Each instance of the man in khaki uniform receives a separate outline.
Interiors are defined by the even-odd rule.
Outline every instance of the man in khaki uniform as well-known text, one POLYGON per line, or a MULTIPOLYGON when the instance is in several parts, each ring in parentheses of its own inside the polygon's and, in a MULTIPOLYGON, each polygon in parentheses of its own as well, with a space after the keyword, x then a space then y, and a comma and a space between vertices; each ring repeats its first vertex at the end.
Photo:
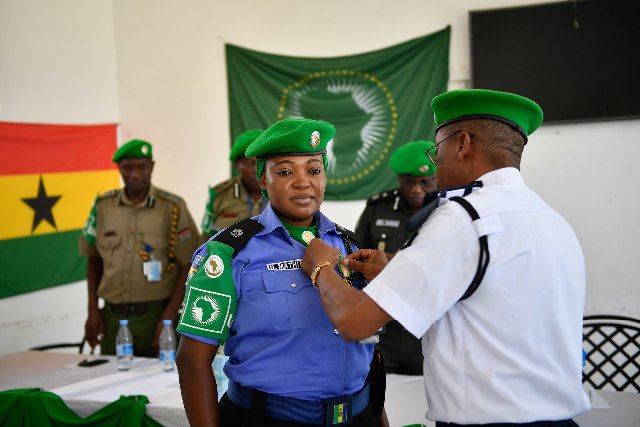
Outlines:
POLYGON ((261 134, 263 130, 253 129, 245 132, 238 136, 234 142, 229 158, 236 166, 241 175, 229 179, 209 188, 209 196, 206 204, 201 226, 202 230, 202 241, 205 241, 222 229, 226 228, 243 219, 258 215, 263 211, 268 202, 262 195, 259 186, 256 176, 256 159, 245 157, 246 148, 261 134))
POLYGON ((184 286, 192 254, 198 246, 198 230, 182 198, 151 185, 151 176, 154 166, 151 143, 140 140, 131 140, 119 148, 113 156, 125 184, 124 188, 109 191, 97 198, 79 241, 80 254, 88 257, 87 275, 88 289, 88 316, 85 326, 85 337, 93 349, 100 342, 101 354, 115 354, 115 341, 120 319, 128 319, 134 342, 134 355, 152 357, 157 356, 157 343, 163 319, 175 320, 184 295, 184 286), (104 308, 99 309, 98 298, 105 300, 104 308))

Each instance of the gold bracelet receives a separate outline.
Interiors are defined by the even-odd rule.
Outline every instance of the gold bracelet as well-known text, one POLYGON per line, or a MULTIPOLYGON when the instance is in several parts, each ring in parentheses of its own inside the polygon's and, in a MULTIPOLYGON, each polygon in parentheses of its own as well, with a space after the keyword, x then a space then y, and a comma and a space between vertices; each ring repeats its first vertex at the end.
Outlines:
POLYGON ((327 261, 323 261, 323 262, 318 263, 313 271, 310 276, 312 284, 317 290, 319 288, 318 287, 315 282, 316 282, 317 277, 322 267, 331 266, 333 264, 327 261))

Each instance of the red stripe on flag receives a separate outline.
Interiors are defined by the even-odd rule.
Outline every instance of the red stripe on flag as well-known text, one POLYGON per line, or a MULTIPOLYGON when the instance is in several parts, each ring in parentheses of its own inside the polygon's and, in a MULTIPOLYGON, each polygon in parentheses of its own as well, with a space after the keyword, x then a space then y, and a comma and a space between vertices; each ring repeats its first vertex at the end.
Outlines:
POLYGON ((51 125, 29 124, 0 122, 0 175, 28 174, 113 169, 117 166, 110 161, 117 147, 116 124, 98 125, 51 125))

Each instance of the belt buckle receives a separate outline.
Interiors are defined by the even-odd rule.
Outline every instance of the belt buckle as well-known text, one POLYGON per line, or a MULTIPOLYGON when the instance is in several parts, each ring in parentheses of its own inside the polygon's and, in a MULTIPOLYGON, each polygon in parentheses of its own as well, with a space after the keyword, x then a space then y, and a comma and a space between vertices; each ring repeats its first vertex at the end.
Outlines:
POLYGON ((348 425, 352 423, 353 398, 349 396, 342 396, 323 400, 324 408, 324 427, 348 425))

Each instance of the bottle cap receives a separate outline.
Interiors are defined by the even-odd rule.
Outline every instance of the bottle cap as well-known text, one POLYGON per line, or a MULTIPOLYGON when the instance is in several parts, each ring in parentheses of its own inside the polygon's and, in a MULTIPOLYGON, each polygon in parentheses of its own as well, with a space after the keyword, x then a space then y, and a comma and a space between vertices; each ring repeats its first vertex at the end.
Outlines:
POLYGON ((124 326, 128 325, 128 320, 126 319, 121 319, 120 321, 119 319, 119 323, 122 327, 123 324, 124 326))
POLYGON ((166 326, 171 326, 172 324, 172 320, 170 319, 164 319, 163 321, 163 325, 166 326))

